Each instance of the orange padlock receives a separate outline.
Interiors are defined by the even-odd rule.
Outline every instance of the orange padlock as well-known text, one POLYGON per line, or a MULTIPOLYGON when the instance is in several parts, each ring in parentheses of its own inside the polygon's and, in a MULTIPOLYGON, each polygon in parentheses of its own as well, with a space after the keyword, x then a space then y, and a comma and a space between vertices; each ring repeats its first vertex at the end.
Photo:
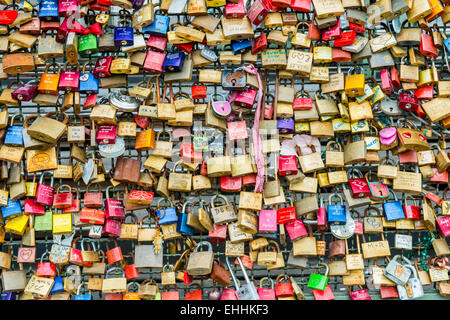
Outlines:
POLYGON ((54 63, 54 64, 47 65, 45 71, 42 75, 39 83, 38 90, 39 93, 46 94, 57 95, 59 90, 58 91, 58 86, 60 75, 60 67, 58 64, 54 63), (52 66, 57 67, 57 72, 55 73, 49 73, 49 67, 51 67, 52 66))

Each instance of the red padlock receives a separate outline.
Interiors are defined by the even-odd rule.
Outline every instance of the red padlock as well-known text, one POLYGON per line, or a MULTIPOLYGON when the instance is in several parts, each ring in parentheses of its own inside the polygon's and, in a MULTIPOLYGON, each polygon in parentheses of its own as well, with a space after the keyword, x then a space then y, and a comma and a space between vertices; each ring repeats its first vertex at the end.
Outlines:
POLYGON ((270 279, 269 277, 265 277, 260 279, 260 286, 257 290, 258 296, 259 296, 259 300, 276 300, 276 298, 274 286, 272 279, 270 279), (263 288, 264 282, 266 280, 270 281, 270 288, 263 288))
POLYGON ((198 82, 194 82, 191 88, 191 93, 192 99, 205 99, 207 94, 206 95, 207 86, 198 82))
MULTIPOLYGON (((123 200, 119 199, 109 198, 109 189, 113 187, 109 185, 106 189, 105 211, 105 218, 108 219, 115 219, 121 221, 125 218, 125 209, 124 205, 123 200)), ((117 195, 118 197, 118 192, 117 195)))
POLYGON ((272 0, 272 5, 276 6, 276 7, 284 9, 289 7, 291 3, 291 0, 272 0))
POLYGON ((98 192, 90 192, 89 189, 91 185, 92 184, 87 185, 86 190, 86 192, 84 196, 84 206, 90 208, 98 208, 103 206, 103 196, 100 184, 95 182, 96 186, 97 184, 98 192))
POLYGON ((273 104, 274 100, 274 96, 272 94, 268 93, 266 93, 265 98, 266 96, 267 103, 264 104, 264 119, 268 120, 272 119, 274 110, 273 104), (268 98, 270 99, 267 99, 268 98))
MULTIPOLYGON (((338 18, 338 23, 335 25, 323 30, 322 35, 322 40, 328 41, 337 39, 341 37, 341 30, 339 20, 338 18)), ((335 47, 337 47, 336 42, 334 44, 335 47)), ((352 42, 348 44, 352 44, 354 42, 352 42)))
POLYGON ((58 208, 70 208, 72 205, 73 200, 73 196, 71 191, 71 187, 68 185, 64 184, 64 185, 59 186, 53 200, 53 207, 58 208), (69 191, 65 193, 59 193, 59 191, 61 187, 66 187, 69 191))
POLYGON ((286 230, 292 242, 293 241, 302 238, 308 235, 308 233, 301 219, 296 219, 294 222, 285 224, 286 230))
POLYGON ((101 5, 98 1, 90 4, 89 8, 95 11, 108 12, 109 10, 109 5, 101 5))
MULTIPOLYGON (((246 255, 240 257, 241 261, 245 268, 250 270, 252 269, 254 264, 251 260, 250 256, 246 255)), ((237 265, 239 265, 239 262, 237 258, 236 258, 234 263, 237 265)))
POLYGON ((233 177, 230 175, 228 176, 221 176, 220 179, 220 185, 221 191, 228 192, 237 192, 241 190, 242 186, 242 177, 233 177))
POLYGON ((105 211, 96 209, 88 208, 82 208, 81 210, 80 217, 80 221, 90 224, 103 225, 105 222, 105 211))
POLYGON ((426 114, 420 105, 419 105, 418 109, 416 111, 417 114, 420 118, 425 119, 426 119, 427 115, 426 114))
MULTIPOLYGON (((132 264, 127 264, 124 269, 126 280, 135 279, 139 277, 139 272, 137 268, 135 267, 134 263, 132 264)), ((134 255, 131 251, 130 254, 130 255, 134 262, 134 255)))
POLYGON ((82 254, 81 250, 76 248, 76 243, 78 242, 79 238, 80 237, 77 237, 72 240, 72 245, 69 257, 69 263, 84 267, 85 266, 89 267, 93 264, 89 262, 85 262, 82 258, 82 254))
POLYGON ((121 221, 119 220, 110 219, 106 219, 103 228, 102 233, 110 237, 115 238, 119 237, 121 233, 121 221))
POLYGON ((99 125, 97 131, 96 140, 97 144, 101 145, 114 144, 116 140, 117 132, 117 126, 115 125, 99 125))
POLYGON ((247 11, 247 16, 252 24, 257 26, 263 22, 269 11, 265 4, 259 0, 255 0, 247 11))
POLYGON ((389 70, 385 69, 380 71, 381 84, 381 88, 385 94, 390 95, 394 93, 394 89, 393 84, 391 80, 391 76, 389 70))
POLYGON ((364 34, 366 30, 365 31, 365 27, 364 25, 360 25, 355 23, 349 22, 349 28, 357 33, 364 34))
POLYGON ((432 36, 426 34, 424 30, 422 30, 421 38, 420 43, 420 52, 425 56, 429 58, 435 59, 438 56, 437 49, 434 44, 432 36))
POLYGON ((390 71, 391 79, 392 82, 395 88, 397 88, 397 89, 401 87, 401 83, 399 78, 399 74, 398 70, 394 67, 392 67, 390 71))
POLYGON ((448 237, 450 234, 450 216, 444 216, 436 219, 436 222, 440 229, 442 234, 444 237, 448 237))
POLYGON ((308 24, 308 38, 312 40, 320 40, 320 38, 321 34, 319 29, 317 25, 312 22, 308 24))
POLYGON ((167 44, 167 40, 168 41, 166 37, 163 37, 154 35, 150 35, 146 45, 151 49, 163 52, 166 48, 167 44))
MULTIPOLYGON (((175 47, 186 53, 190 53, 192 51, 194 44, 194 42, 189 42, 191 43, 178 44, 174 44, 175 47)), ((205 43, 201 43, 205 45, 207 44, 205 43)), ((205 39, 206 41, 206 36, 205 39)))
POLYGON ((306 13, 310 12, 311 6, 311 0, 292 0, 290 6, 292 10, 306 13))
POLYGON ((207 164, 205 160, 203 160, 200 167, 200 174, 204 176, 205 176, 209 175, 207 173, 207 164))
MULTIPOLYGON (((54 263, 50 262, 43 262, 43 259, 45 255, 50 254, 48 253, 50 252, 46 251, 42 254, 40 261, 37 266, 36 275, 36 276, 41 277, 47 277, 52 278, 56 276, 56 266, 54 263)), ((10 251, 10 246, 9 249, 10 251)))
MULTIPOLYGON (((78 91, 79 83, 80 72, 79 71, 79 66, 77 66, 77 70, 74 71, 70 70, 66 70, 62 71, 59 79, 58 90, 68 92, 73 92, 78 91)), ((67 69, 68 62, 66 65, 65 69, 67 69)))
POLYGON ((419 105, 419 103, 417 97, 413 94, 409 92, 404 92, 401 89, 398 95, 398 104, 399 108, 400 108, 407 111, 416 111, 419 105))
MULTIPOLYGON (((433 85, 426 85, 416 89, 414 92, 415 97, 419 100, 424 100, 422 99, 428 100, 433 99, 434 95, 434 89, 433 85)), ((416 111, 418 114, 419 112, 419 107, 421 110, 420 105, 416 111)), ((423 114, 423 109, 422 112, 423 114)), ((425 116, 426 118, 426 113, 425 116)))
POLYGON ((46 206, 51 206, 53 205, 53 201, 55 190, 53 186, 53 174, 51 177, 51 181, 50 186, 44 185, 43 183, 44 177, 46 173, 51 174, 50 172, 46 171, 44 171, 41 175, 40 180, 37 186, 35 199, 36 203, 46 206))
POLYGON ((297 161, 297 157, 294 155, 290 155, 286 156, 279 156, 278 160, 279 164, 279 175, 282 176, 293 175, 297 174, 298 170, 297 161))
POLYGON ((252 108, 253 105, 256 97, 257 91, 256 89, 251 88, 247 88, 242 91, 238 92, 234 101, 234 103, 240 106, 247 108, 252 108))
POLYGON ((161 73, 162 71, 162 67, 166 54, 164 53, 149 50, 147 53, 144 63, 143 68, 144 70, 154 72, 161 73))
POLYGON ((63 213, 76 213, 80 212, 80 207, 79 193, 78 188, 73 187, 72 190, 73 188, 76 192, 76 199, 72 199, 72 204, 71 206, 67 208, 63 208, 63 213))
POLYGON ((227 225, 221 225, 213 224, 213 231, 211 231, 208 233, 208 237, 210 238, 213 243, 217 244, 222 242, 226 239, 227 233, 227 225))
POLYGON ((111 249, 109 249, 109 245, 107 241, 106 244, 107 251, 106 253, 108 264, 112 264, 121 261, 123 261, 123 257, 121 249, 118 245, 117 241, 114 238, 115 247, 111 249))
POLYGON ((267 37, 265 33, 261 32, 262 33, 256 36, 252 39, 252 44, 251 53, 254 55, 260 52, 265 50, 267 47, 268 46, 267 37))
POLYGON ((348 172, 349 178, 348 180, 350 187, 351 194, 353 198, 362 198, 370 196, 371 192, 370 191, 369 185, 366 179, 365 179, 360 171, 356 169, 350 169, 348 172), (358 175, 358 177, 354 178, 353 172, 356 172, 358 175))
POLYGON ((406 196, 405 199, 405 203, 403 207, 403 209, 405 216, 406 219, 419 220, 421 219, 421 213, 420 207, 416 205, 416 203, 415 199, 411 196, 406 196), (413 199, 414 203, 414 205, 408 205, 407 203, 407 199, 409 198, 413 199))
POLYGON ((279 224, 283 224, 293 222, 296 220, 296 211, 294 206, 292 202, 292 200, 290 200, 290 205, 289 207, 281 208, 277 210, 277 223, 279 224))
POLYGON ((343 50, 339 48, 332 48, 332 61, 335 62, 350 62, 351 60, 351 53, 343 50))
POLYGON ((352 30, 350 31, 346 31, 341 34, 339 38, 337 38, 334 42, 334 47, 342 47, 350 45, 355 41, 356 36, 356 32, 352 30))
POLYGON ((180 156, 183 161, 187 163, 198 163, 203 160, 202 159, 202 152, 196 152, 195 153, 193 144, 184 142, 181 144, 180 151, 180 156))
POLYGON ((35 202, 35 199, 25 199, 24 208, 24 214, 31 215, 44 215, 45 213, 45 206, 39 204, 35 202))
POLYGON ((59 0, 58 13, 60 17, 69 17, 73 15, 79 11, 78 6, 77 0, 59 0))
POLYGON ((304 91, 303 89, 296 92, 295 95, 293 103, 293 110, 311 110, 313 107, 313 100, 307 91, 304 91))
POLYGON ((256 175, 254 172, 253 174, 249 174, 242 177, 242 184, 245 186, 251 186, 256 184, 256 175))
POLYGON ((292 283, 290 281, 290 277, 284 274, 279 274, 276 279, 275 290, 276 297, 280 298, 281 297, 289 297, 294 296, 292 283), (288 282, 282 283, 280 282, 282 277, 283 278, 288 282))
POLYGON ((111 64, 113 59, 115 59, 111 56, 107 56, 109 57, 102 57, 98 59, 97 59, 93 72, 94 76, 98 78, 110 77, 111 76, 110 69, 111 64))

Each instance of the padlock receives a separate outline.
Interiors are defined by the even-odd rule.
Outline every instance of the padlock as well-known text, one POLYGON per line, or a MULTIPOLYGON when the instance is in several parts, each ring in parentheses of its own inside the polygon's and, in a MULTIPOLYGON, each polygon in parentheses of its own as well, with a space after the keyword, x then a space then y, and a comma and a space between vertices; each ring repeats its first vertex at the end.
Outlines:
POLYGON ((39 182, 36 189, 36 195, 35 199, 36 203, 47 206, 51 206, 53 205, 55 189, 53 186, 53 175, 48 171, 44 171, 41 175, 39 182), (46 173, 50 174, 51 175, 51 179, 50 186, 44 185, 44 177, 46 173))
POLYGON ((329 269, 328 264, 322 262, 318 264, 325 267, 325 274, 323 275, 314 273, 310 274, 309 281, 308 279, 307 287, 312 289, 315 290, 324 291, 327 285, 328 281, 328 275, 329 269))
POLYGON ((397 199, 397 196, 395 192, 389 192, 394 195, 394 201, 388 201, 383 203, 383 208, 386 216, 386 220, 389 221, 393 221, 406 218, 405 217, 405 215, 401 201, 397 199))
MULTIPOLYGON (((94 94, 98 93, 99 87, 99 82, 97 78, 95 77, 93 73, 86 73, 86 66, 89 64, 86 62, 83 66, 82 72, 81 73, 79 77, 79 92, 81 93, 90 94, 94 94)), ((93 71, 95 68, 90 69, 93 71)))
POLYGON ((400 255, 395 255, 390 261, 384 270, 384 274, 388 279, 392 281, 398 285, 405 285, 412 273, 412 271, 410 268, 406 268, 407 265, 412 266, 411 262, 405 257, 400 255), (407 264, 401 264, 400 259, 404 260, 407 264))
POLYGON ((346 224, 347 219, 346 218, 346 209, 342 198, 339 194, 335 193, 330 195, 329 200, 329 205, 327 206, 328 220, 330 223, 335 224, 342 225, 346 224), (336 197, 340 198, 340 204, 338 205, 333 205, 333 201, 332 203, 334 197, 336 197))
POLYGON ((252 43, 251 52, 252 54, 256 54, 265 50, 267 47, 268 46, 267 37, 265 33, 261 31, 262 32, 258 35, 254 35, 256 36, 252 39, 252 43))
POLYGON ((398 97, 398 107, 401 109, 408 111, 417 111, 419 104, 417 97, 413 94, 409 92, 404 92, 403 90, 399 90, 398 97))
POLYGON ((348 181, 350 185, 350 190, 353 198, 364 198, 370 196, 370 191, 369 186, 366 179, 364 178, 363 178, 362 174, 359 170, 355 169, 350 169, 348 172, 349 177, 348 181), (359 177, 355 178, 352 174, 354 173, 356 172, 359 177))
POLYGON ((296 211, 292 199, 289 199, 290 203, 290 205, 283 208, 278 209, 277 212, 277 223, 280 224, 290 223, 295 221, 296 219, 296 211))
POLYGON ((112 62, 114 58, 111 56, 107 56, 109 57, 102 57, 98 59, 97 60, 94 69, 93 73, 95 77, 100 78, 110 77, 111 75, 110 69, 111 65, 112 62))
POLYGON ((225 97, 219 94, 214 94, 210 96, 211 102, 211 108, 215 115, 221 118, 226 118, 231 112, 231 106, 229 102, 225 99, 225 97), (222 99, 218 101, 213 100, 217 96, 218 96, 222 99))
POLYGON ((410 277, 407 281, 406 284, 402 285, 397 284, 397 289, 400 300, 409 300, 416 299, 420 298, 424 296, 424 293, 422 285, 420 280, 419 279, 416 271, 415 268, 408 264, 409 265, 404 265, 404 267, 410 270, 412 275, 410 277))
POLYGON ((285 156, 279 156, 278 159, 278 166, 279 170, 278 174, 281 176, 296 175, 298 172, 297 157, 292 155, 291 156, 287 155, 285 156))
POLYGON ((106 219, 113 219, 121 221, 125 218, 125 210, 123 200, 119 199, 109 198, 109 189, 113 186, 108 186, 106 189, 105 210, 106 215, 106 219))
POLYGON ((61 73, 58 84, 58 90, 67 92, 71 92, 78 91, 80 73, 79 70, 79 65, 75 71, 71 70, 67 70, 68 63, 66 63, 65 68, 61 73))
POLYGON ((403 208, 404 214, 406 219, 416 220, 420 220, 421 218, 421 211, 419 206, 417 206, 416 199, 409 195, 405 197, 404 202, 403 208), (409 205, 407 204, 408 198, 409 198, 413 199, 414 205, 409 205))
POLYGON ((363 95, 364 93, 365 76, 362 68, 359 68, 359 74, 355 74, 352 72, 356 69, 352 68, 351 68, 348 75, 346 76, 345 81, 345 93, 350 97, 358 97, 363 95))
POLYGON ((158 218, 158 223, 161 225, 176 223, 178 222, 178 218, 176 212, 176 210, 171 201, 166 199, 170 203, 170 207, 163 207, 161 210, 161 201, 164 201, 165 199, 161 198, 158 202, 156 212, 156 214, 158 218))
POLYGON ((264 20, 268 14, 268 9, 263 2, 259 0, 254 0, 249 8, 247 4, 247 15, 251 23, 256 26, 260 25, 264 20))
POLYGON ((249 279, 241 260, 239 257, 237 257, 241 270, 243 273, 246 284, 242 286, 239 286, 238 282, 230 265, 228 257, 226 257, 226 263, 231 274, 236 289, 236 296, 238 300, 259 300, 259 297, 255 286, 253 282, 250 282, 250 279, 249 279))
POLYGON ((156 10, 154 16, 154 22, 149 25, 142 28, 142 33, 148 33, 152 35, 163 37, 166 37, 167 32, 169 28, 170 18, 166 15, 157 14, 163 12, 162 10, 156 10))
POLYGON ((181 52, 167 52, 165 56, 164 61, 162 65, 162 69, 165 71, 175 72, 179 72, 182 70, 184 63, 185 58, 185 54, 181 52))
POLYGON ((188 216, 186 208, 187 208, 188 203, 190 206, 191 202, 187 201, 183 203, 183 205, 181 213, 178 217, 178 220, 176 230, 178 232, 187 235, 194 235, 195 229, 187 224, 187 220, 188 216))
POLYGON ((57 188, 57 189, 53 199, 53 207, 58 208, 68 208, 72 206, 73 199, 73 195, 71 191, 71 187, 68 185, 62 185, 57 188), (62 187, 66 187, 68 191, 69 192, 61 193, 59 191, 62 187))
POLYGON ((10 125, 7 127, 6 134, 4 140, 4 144, 8 145, 17 146, 22 146, 24 145, 23 136, 23 131, 24 127, 22 126, 12 125, 14 124, 14 120, 18 115, 23 120, 23 116, 18 114, 15 114, 11 119, 10 125))

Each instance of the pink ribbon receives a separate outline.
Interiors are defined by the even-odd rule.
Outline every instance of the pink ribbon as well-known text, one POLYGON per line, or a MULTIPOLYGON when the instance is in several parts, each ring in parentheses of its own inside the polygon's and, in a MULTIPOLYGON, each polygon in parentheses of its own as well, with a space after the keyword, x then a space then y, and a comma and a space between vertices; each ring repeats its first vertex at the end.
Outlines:
POLYGON ((259 134, 259 126, 261 110, 262 99, 263 91, 263 85, 259 74, 257 70, 253 64, 248 65, 250 66, 244 68, 245 71, 256 76, 258 81, 258 102, 254 117, 254 122, 252 130, 253 144, 255 159, 257 167, 257 173, 255 187, 254 191, 259 193, 263 192, 264 180, 265 167, 264 166, 264 160, 262 152, 262 145, 261 138, 259 134))

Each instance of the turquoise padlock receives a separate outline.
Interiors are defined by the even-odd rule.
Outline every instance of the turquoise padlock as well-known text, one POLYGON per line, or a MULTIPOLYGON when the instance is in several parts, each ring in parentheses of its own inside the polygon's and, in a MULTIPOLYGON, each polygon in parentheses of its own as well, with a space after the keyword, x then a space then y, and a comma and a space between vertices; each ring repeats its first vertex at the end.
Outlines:
POLYGON ((328 280, 328 276, 329 268, 327 264, 325 263, 321 263, 318 265, 322 265, 325 266, 326 270, 325 271, 325 275, 317 274, 314 273, 310 275, 310 277, 307 285, 308 287, 309 288, 324 291, 326 286, 327 286, 328 280))

